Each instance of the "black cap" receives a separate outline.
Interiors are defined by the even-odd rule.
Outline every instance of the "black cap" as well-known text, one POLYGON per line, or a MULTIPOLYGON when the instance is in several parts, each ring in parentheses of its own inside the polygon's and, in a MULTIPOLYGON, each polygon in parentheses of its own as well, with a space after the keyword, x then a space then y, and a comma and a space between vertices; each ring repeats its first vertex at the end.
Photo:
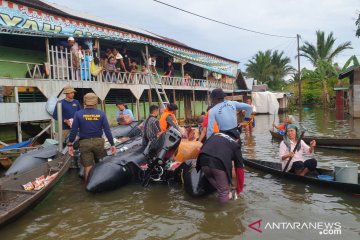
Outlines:
POLYGON ((216 88, 218 89, 215 89, 211 92, 210 97, 212 99, 223 99, 225 96, 225 94, 221 88, 216 88))
POLYGON ((177 105, 175 103, 171 103, 167 105, 168 110, 170 111, 174 111, 178 109, 177 105))

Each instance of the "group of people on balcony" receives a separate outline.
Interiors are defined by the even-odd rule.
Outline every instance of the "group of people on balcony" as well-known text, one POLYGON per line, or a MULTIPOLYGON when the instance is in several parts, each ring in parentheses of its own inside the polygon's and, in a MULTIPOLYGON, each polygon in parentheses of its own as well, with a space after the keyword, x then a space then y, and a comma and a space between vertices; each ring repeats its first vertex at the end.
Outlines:
MULTIPOLYGON (((153 53, 141 67, 135 57, 130 55, 125 47, 120 50, 115 47, 106 49, 105 51, 100 52, 90 39, 78 43, 73 37, 69 37, 66 42, 64 41, 60 42, 56 51, 57 56, 52 69, 52 76, 56 79, 92 80, 101 73, 105 82, 117 82, 119 80, 128 83, 150 84, 150 74, 158 74, 157 69, 157 56, 153 53)), ((164 68, 164 72, 161 77, 162 83, 166 85, 185 86, 205 86, 200 82, 193 82, 190 75, 187 71, 183 77, 175 78, 174 60, 170 58, 164 68)))

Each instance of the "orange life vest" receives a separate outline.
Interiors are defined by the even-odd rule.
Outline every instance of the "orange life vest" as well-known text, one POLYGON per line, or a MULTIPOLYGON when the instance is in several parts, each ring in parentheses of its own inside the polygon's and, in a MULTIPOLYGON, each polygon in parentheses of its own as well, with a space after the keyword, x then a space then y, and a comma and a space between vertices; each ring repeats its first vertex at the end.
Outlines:
MULTIPOLYGON (((213 127, 213 131, 214 133, 218 133, 219 132, 219 128, 217 123, 215 120, 213 127)), ((205 116, 205 118, 207 122, 206 126, 206 128, 208 124, 209 112, 209 111, 208 111, 205 116)))
POLYGON ((162 114, 159 121, 160 125, 160 128, 161 132, 162 132, 166 131, 169 127, 169 125, 166 120, 166 118, 170 115, 173 121, 177 126, 177 123, 178 125, 177 120, 174 115, 175 114, 173 114, 166 108, 162 114))

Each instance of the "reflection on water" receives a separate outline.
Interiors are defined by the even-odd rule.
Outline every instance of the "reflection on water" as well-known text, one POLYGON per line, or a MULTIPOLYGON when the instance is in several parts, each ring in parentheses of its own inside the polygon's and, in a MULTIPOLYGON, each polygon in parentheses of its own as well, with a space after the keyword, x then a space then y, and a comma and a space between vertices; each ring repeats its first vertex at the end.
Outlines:
MULTIPOLYGON (((91 194, 84 191, 84 186, 75 171, 70 171, 64 179, 46 200, 15 222, 0 230, 1 239, 155 239, 322 239, 317 231, 265 231, 261 234, 248 228, 248 224, 261 218, 263 222, 319 222, 341 222, 342 235, 323 239, 359 239, 360 207, 359 199, 339 192, 286 180, 277 179, 268 174, 247 169, 245 190, 239 199, 224 206, 219 206, 214 195, 198 199, 187 196, 181 187, 162 184, 152 184, 148 189, 136 184, 132 184, 116 191, 98 194, 91 194)), ((255 128, 252 136, 243 136, 244 152, 245 157, 271 161, 277 161, 279 143, 271 140, 269 130, 275 118, 270 115, 257 115, 255 128)), ((318 135, 337 135, 359 137, 351 121, 335 122, 333 113, 322 114, 320 110, 311 110, 303 113, 302 124, 318 135)), ((340 161, 351 161, 360 162, 359 153, 324 149, 317 149, 316 156, 322 166, 329 166, 340 161)))

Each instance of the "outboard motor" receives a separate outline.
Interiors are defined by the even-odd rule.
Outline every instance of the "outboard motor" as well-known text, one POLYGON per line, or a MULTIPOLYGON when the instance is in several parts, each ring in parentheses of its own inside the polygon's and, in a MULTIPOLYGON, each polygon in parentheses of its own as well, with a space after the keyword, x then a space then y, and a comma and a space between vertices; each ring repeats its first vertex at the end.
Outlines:
POLYGON ((174 153, 177 149, 180 143, 182 134, 174 127, 170 127, 166 132, 161 135, 155 144, 150 142, 148 146, 143 153, 147 156, 148 167, 145 171, 145 174, 142 183, 143 186, 147 186, 150 179, 154 181, 161 181, 163 175, 165 171, 166 166, 169 159, 174 153), (156 149, 150 149, 154 147, 156 149))

